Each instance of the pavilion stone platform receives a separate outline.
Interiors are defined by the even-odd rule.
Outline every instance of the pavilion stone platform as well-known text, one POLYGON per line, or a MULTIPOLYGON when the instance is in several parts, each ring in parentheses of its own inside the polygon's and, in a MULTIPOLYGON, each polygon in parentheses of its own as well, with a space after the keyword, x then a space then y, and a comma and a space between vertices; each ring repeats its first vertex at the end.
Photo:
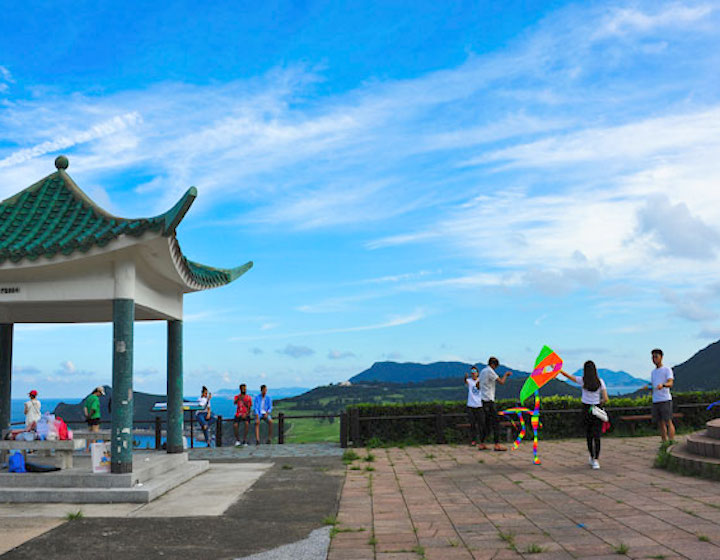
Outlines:
MULTIPOLYGON (((75 456, 73 468, 49 473, 0 473, 0 503, 148 503, 209 469, 209 461, 188 461, 188 453, 172 454, 153 452, 136 452, 133 456, 133 472, 120 474, 104 473, 92 474, 89 456, 75 456)), ((36 461, 45 464, 53 463, 51 459, 43 457, 36 461)))

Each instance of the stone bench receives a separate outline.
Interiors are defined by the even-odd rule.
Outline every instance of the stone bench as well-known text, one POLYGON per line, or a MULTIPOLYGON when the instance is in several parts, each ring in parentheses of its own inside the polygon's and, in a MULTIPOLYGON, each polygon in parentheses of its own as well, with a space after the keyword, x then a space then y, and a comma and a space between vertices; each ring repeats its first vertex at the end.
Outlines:
POLYGON ((111 430, 102 430, 95 432, 83 429, 77 430, 72 430, 73 434, 73 439, 78 440, 98 440, 109 441, 111 436, 111 430))
MULTIPOLYGON (((639 415, 625 415, 618 417, 619 421, 626 423, 630 426, 630 430, 631 434, 634 434, 637 423, 641 422, 652 421, 652 414, 641 414, 639 415)), ((675 420, 683 418, 683 413, 675 412, 672 416, 673 420, 675 420)))
POLYGON ((27 461, 27 451, 33 451, 54 452, 60 459, 61 464, 59 465, 61 469, 69 469, 73 467, 73 462, 74 440, 64 440, 46 441, 38 440, 28 441, 0 440, 0 462, 5 462, 10 451, 18 450, 22 452, 27 461))

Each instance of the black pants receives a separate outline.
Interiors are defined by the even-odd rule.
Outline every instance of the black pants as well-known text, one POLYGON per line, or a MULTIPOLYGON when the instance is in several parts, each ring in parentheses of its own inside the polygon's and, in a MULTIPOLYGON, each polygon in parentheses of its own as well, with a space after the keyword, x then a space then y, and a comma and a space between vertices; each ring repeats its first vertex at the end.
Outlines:
POLYGON ((467 407, 467 413, 470 424, 471 436, 471 441, 481 441, 484 437, 484 416, 482 407, 467 407))
POLYGON ((499 444, 499 420, 494 401, 483 401, 483 405, 484 419, 485 420, 483 436, 481 442, 492 433, 495 444, 499 444))
POLYGON ((602 421, 596 416, 590 412, 591 405, 587 404, 583 404, 584 410, 584 419, 586 431, 587 446, 590 456, 594 459, 598 459, 600 454, 601 444, 602 421))

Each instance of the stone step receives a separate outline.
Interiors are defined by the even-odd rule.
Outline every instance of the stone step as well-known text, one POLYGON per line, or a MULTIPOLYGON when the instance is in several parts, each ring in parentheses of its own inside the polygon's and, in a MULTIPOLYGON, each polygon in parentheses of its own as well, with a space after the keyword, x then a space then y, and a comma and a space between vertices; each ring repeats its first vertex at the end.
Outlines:
MULTIPOLYGON (((171 454, 160 452, 150 452, 148 453, 135 453, 133 460, 133 472, 128 474, 92 473, 89 457, 76 457, 75 462, 75 468, 47 473, 0 473, 0 488, 25 488, 29 487, 42 488, 132 488, 139 483, 144 483, 164 473, 188 463, 188 457, 187 453, 171 454)), ((29 460, 42 464, 49 463, 48 458, 29 456, 29 460)))
POLYGON ((701 432, 688 435, 686 439, 686 447, 688 452, 695 455, 720 459, 720 439, 716 439, 707 435, 707 432, 701 432))
POLYGON ((720 478, 720 458, 710 457, 697 455, 691 452, 685 443, 679 443, 669 447, 669 452, 679 463, 682 468, 706 476, 717 479, 720 478))
POLYGON ((720 440, 720 418, 714 419, 706 422, 707 433, 706 435, 711 438, 720 440))
POLYGON ((150 479, 145 482, 130 488, 116 487, 105 488, 71 487, 6 487, 0 488, 0 502, 23 503, 147 503, 204 472, 209 468, 209 461, 187 461, 150 479))

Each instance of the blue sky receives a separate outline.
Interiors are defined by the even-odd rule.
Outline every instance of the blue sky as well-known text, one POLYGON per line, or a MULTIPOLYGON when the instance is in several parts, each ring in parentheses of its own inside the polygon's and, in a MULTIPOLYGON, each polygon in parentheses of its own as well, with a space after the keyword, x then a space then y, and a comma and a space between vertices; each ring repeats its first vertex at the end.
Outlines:
MULTIPOLYGON (((643 377, 650 371, 649 349, 660 345, 673 365, 720 337, 719 221, 720 215, 720 5, 716 2, 537 2, 496 3, 368 2, 359 5, 315 2, 215 3, 200 10, 196 3, 134 3, 10 4, 3 7, 0 38, 0 196, 9 196, 53 171, 54 156, 67 153, 72 177, 92 198, 112 212, 131 218, 167 210, 191 184, 200 196, 177 232, 184 252, 194 260, 223 268, 253 260, 256 267, 233 285, 186 297, 186 394, 201 382, 215 389, 237 385, 308 386, 343 380, 379 361, 483 361, 493 353, 511 368, 528 370, 543 343, 553 346, 574 370, 587 359, 643 377)), ((27 326, 16 327, 14 396, 36 387, 47 396, 74 396, 111 379, 111 325, 27 326)), ((136 326, 135 381, 139 390, 165 392, 165 325, 149 323, 136 326)))

